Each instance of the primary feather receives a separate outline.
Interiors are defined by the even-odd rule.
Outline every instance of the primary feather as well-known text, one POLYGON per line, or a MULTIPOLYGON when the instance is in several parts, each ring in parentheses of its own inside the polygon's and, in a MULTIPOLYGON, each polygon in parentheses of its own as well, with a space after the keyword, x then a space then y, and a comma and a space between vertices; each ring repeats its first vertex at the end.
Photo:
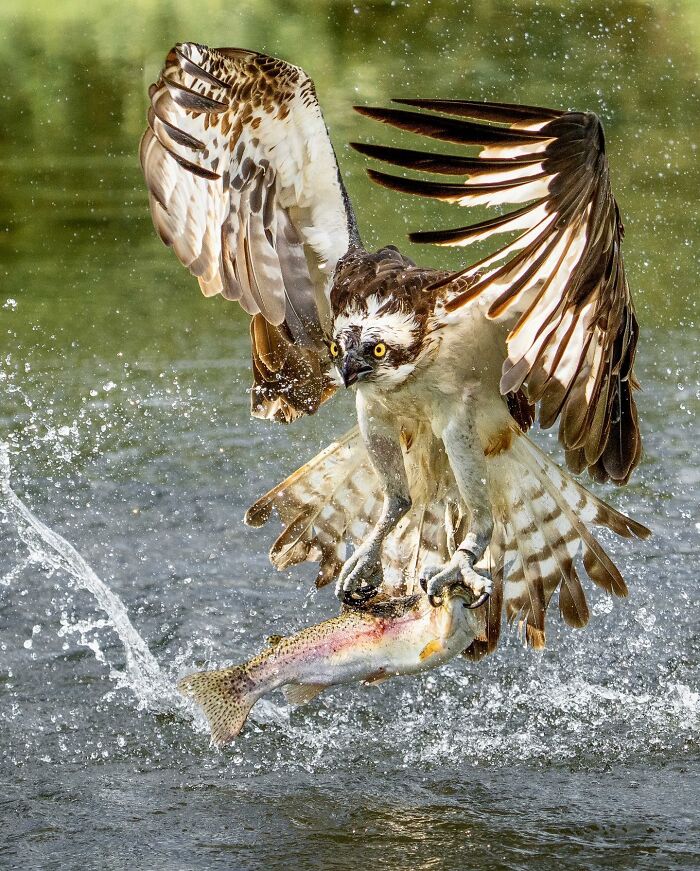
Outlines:
POLYGON ((323 337, 328 328, 330 280, 337 261, 358 238, 355 223, 311 80, 298 67, 248 50, 211 48, 186 42, 171 49, 158 82, 151 86, 147 128, 141 143, 140 158, 149 192, 153 223, 165 243, 171 246, 182 263, 195 275, 205 296, 219 294, 238 303, 257 320, 252 331, 254 376, 253 413, 284 421, 315 411, 332 390, 324 377, 328 363, 323 337), (263 359, 269 356, 262 321, 274 329, 278 367, 271 374, 263 359), (309 391, 298 390, 301 381, 312 382, 309 391))
POLYGON ((457 319, 467 304, 481 298, 489 317, 501 320, 510 328, 500 387, 504 394, 526 385, 530 399, 540 406, 540 422, 547 428, 560 418, 560 434, 570 466, 578 471, 587 466, 596 479, 625 483, 640 460, 641 449, 633 391, 636 386, 633 370, 638 328, 621 252, 623 225, 611 188, 602 124, 596 115, 506 104, 435 100, 399 100, 404 104, 441 114, 389 109, 357 108, 364 115, 398 128, 441 140, 481 146, 477 157, 448 156, 374 146, 355 146, 368 155, 401 167, 466 177, 462 184, 446 184, 370 171, 371 179, 392 189, 467 206, 530 203, 504 215, 452 230, 411 233, 411 240, 462 247, 498 234, 517 232, 518 236, 475 264, 441 280, 447 283, 459 276, 470 277, 469 286, 452 295, 445 309, 457 319), (496 123, 475 123, 474 118, 496 123))

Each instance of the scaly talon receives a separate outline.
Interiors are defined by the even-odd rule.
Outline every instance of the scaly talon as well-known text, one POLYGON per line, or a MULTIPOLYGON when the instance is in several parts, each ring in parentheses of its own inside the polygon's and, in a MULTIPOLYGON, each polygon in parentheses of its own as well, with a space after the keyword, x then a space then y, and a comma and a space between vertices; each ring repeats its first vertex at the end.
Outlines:
POLYGON ((490 597, 490 592, 485 590, 481 595, 476 601, 468 605, 468 609, 476 609, 480 607, 487 602, 490 597))
POLYGON ((443 593, 447 588, 454 586, 462 586, 472 593, 474 600, 468 607, 472 609, 476 609, 485 603, 490 596, 491 588, 491 580, 489 576, 475 571, 471 565, 472 555, 463 551, 456 551, 449 563, 441 567, 430 567, 424 570, 419 581, 420 585, 427 595, 431 605, 435 607, 442 603, 443 593))
POLYGON ((344 603, 352 605, 362 604, 373 596, 383 580, 382 568, 377 547, 358 549, 346 562, 340 574, 336 587, 336 594, 344 603))

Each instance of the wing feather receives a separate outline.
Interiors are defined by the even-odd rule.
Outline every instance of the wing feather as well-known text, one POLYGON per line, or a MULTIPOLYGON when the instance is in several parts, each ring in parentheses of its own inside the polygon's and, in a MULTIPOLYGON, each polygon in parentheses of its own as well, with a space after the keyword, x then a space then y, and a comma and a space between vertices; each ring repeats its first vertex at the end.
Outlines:
POLYGON ((638 329, 622 257, 623 224, 611 189, 602 124, 595 114, 507 104, 421 99, 394 101, 419 110, 360 108, 363 115, 398 128, 439 140, 481 146, 477 156, 445 155, 374 145, 358 145, 363 154, 406 169, 464 176, 462 184, 407 178, 370 170, 371 179, 387 188, 461 205, 519 205, 505 214, 460 228, 412 233, 411 241, 462 247, 501 234, 520 233, 477 262, 440 280, 440 285, 450 285, 458 278, 468 277, 467 285, 455 283, 446 308, 455 321, 470 302, 481 299, 488 317, 504 322, 510 327, 500 388, 503 394, 527 386, 529 398, 539 403, 540 424, 550 426, 558 419, 569 466, 578 472, 587 467, 595 479, 625 483, 640 460, 641 448, 633 390, 637 384, 632 372, 638 329))
MULTIPOLYGON (((181 43, 170 50, 158 81, 149 90, 148 128, 141 141, 140 157, 149 193, 153 223, 162 240, 173 249, 182 263, 197 277, 203 293, 237 301, 248 314, 261 317, 277 331, 277 341, 300 346, 307 353, 282 355, 298 365, 275 370, 276 381, 255 384, 254 414, 288 420, 316 409, 307 401, 297 410, 290 405, 292 396, 299 396, 304 385, 284 383, 279 373, 288 370, 298 378, 309 368, 311 383, 305 397, 327 398, 332 392, 330 381, 320 390, 317 377, 330 367, 323 338, 328 319, 330 280, 338 259, 359 242, 355 222, 311 80, 297 67, 255 52, 237 49, 213 49, 193 43, 181 43)), ((263 332, 258 329, 252 331, 254 370, 257 378, 270 371, 261 362, 268 354, 254 345, 263 332)))

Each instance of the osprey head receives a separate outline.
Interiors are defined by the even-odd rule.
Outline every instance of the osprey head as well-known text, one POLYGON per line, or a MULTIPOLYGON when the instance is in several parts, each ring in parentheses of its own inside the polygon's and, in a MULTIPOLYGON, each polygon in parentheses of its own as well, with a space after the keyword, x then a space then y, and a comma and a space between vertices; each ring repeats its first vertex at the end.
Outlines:
POLYGON ((332 339, 329 344, 329 352, 346 387, 365 381, 387 388, 399 386, 412 374, 421 353, 425 327, 413 312, 403 310, 396 300, 390 297, 374 294, 362 299, 354 299, 351 307, 337 314, 333 322, 332 339))

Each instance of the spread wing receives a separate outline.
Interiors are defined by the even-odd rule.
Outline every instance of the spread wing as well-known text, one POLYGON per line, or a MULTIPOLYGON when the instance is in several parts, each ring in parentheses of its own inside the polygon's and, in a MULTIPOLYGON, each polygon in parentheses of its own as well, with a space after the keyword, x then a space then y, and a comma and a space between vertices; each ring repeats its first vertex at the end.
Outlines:
POLYGON ((364 154, 401 167, 467 178, 455 184, 369 172, 374 181, 389 188, 461 205, 518 206, 495 217, 456 229, 412 233, 412 241, 460 247, 501 234, 511 234, 509 240, 493 253, 444 281, 467 275, 470 284, 455 291, 446 306, 455 318, 466 304, 480 298, 489 317, 505 322, 510 328, 500 388, 504 394, 526 385, 530 401, 539 402, 539 420, 545 428, 560 420, 560 439, 566 448, 568 465, 577 472, 587 467, 595 479, 625 483, 641 458, 641 442, 632 390, 638 386, 632 371, 638 328, 621 254, 623 226, 611 188, 602 125, 594 113, 579 113, 505 104, 434 100, 400 100, 395 102, 440 114, 397 109, 358 108, 359 113, 402 129, 440 140, 481 147, 476 156, 435 154, 373 145, 353 145, 364 154))
POLYGON ((170 50, 158 82, 151 86, 148 127, 141 141, 140 158, 148 189, 153 223, 161 238, 198 280, 203 293, 237 301, 253 318, 251 329, 254 379, 253 414, 287 421, 314 410, 334 390, 325 375, 330 365, 323 338, 330 311, 328 297, 330 279, 338 259, 357 241, 355 222, 311 80, 299 68, 255 52, 182 43, 170 50))

